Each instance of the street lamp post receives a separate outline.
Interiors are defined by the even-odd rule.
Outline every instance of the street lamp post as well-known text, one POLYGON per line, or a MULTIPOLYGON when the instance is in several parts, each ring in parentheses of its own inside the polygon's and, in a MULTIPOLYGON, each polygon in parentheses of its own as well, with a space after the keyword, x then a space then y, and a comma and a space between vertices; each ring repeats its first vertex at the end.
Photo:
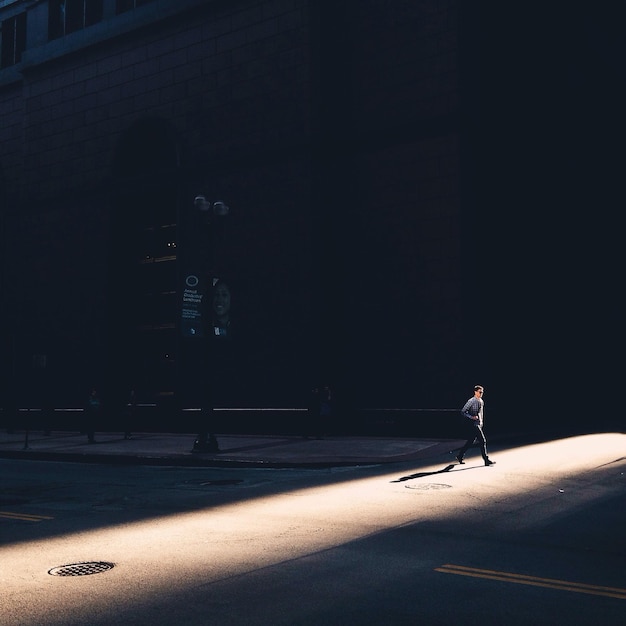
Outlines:
POLYGON ((179 374, 179 388, 182 406, 193 403, 198 416, 198 433, 192 452, 219 452, 218 440, 211 431, 213 427, 213 393, 212 384, 213 358, 210 307, 212 296, 213 276, 215 272, 215 241, 223 228, 223 221, 229 213, 229 207, 222 201, 208 201, 205 195, 197 194, 192 203, 184 202, 179 217, 181 231, 179 237, 181 244, 179 251, 181 258, 180 266, 181 288, 180 324, 181 342, 179 374))

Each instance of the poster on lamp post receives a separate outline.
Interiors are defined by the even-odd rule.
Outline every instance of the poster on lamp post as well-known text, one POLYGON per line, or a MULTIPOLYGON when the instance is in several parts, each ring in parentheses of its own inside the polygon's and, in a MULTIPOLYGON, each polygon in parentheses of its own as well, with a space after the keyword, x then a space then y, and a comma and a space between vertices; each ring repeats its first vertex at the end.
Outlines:
POLYGON ((184 273, 182 289, 181 324, 181 331, 184 338, 203 338, 205 335, 203 309, 205 305, 206 293, 206 280, 197 273, 184 273))
POLYGON ((210 328, 206 310, 211 289, 209 277, 213 254, 212 235, 213 229, 206 210, 201 210, 204 205, 200 206, 196 202, 182 204, 179 216, 178 236, 180 245, 178 246, 180 298, 179 303, 181 337, 186 340, 201 340, 207 337, 210 328))

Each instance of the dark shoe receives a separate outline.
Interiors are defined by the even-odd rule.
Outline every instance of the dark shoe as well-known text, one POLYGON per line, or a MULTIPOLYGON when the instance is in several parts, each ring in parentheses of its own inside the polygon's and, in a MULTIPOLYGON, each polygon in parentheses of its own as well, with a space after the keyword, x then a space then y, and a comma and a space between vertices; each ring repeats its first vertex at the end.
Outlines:
POLYGON ((463 462, 463 457, 462 457, 459 455, 457 455, 456 458, 459 464, 465 464, 464 460, 463 462))
POLYGON ((489 466, 494 465, 497 463, 494 461, 489 460, 491 459, 486 459, 485 462, 485 466, 489 466))

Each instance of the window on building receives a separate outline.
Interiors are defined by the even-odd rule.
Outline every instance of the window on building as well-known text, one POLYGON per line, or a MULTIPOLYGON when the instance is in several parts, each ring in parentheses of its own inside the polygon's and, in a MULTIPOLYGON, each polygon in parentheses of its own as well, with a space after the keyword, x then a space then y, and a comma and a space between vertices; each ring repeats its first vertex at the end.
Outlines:
POLYGON ((116 0, 116 13, 119 14, 133 9, 149 3, 154 0, 116 0))
POLYGON ((22 54, 26 46, 26 12, 2 21, 0 33, 1 44, 0 49, 0 67, 4 68, 20 63, 22 54))
POLYGON ((103 15, 103 0, 50 0, 49 5, 49 39, 55 39, 71 33, 85 28, 102 21, 103 15))

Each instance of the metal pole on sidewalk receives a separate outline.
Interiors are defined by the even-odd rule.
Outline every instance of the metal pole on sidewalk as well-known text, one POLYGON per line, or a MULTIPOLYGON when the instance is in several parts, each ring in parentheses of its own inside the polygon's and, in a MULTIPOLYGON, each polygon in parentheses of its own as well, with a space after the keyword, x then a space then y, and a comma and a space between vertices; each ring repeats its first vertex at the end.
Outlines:
POLYGON ((214 251, 217 230, 221 230, 223 221, 229 213, 229 207, 222 201, 209 201, 204 194, 196 194, 192 204, 187 196, 180 199, 178 220, 179 224, 179 280, 182 297, 180 301, 179 378, 179 390, 182 406, 191 399, 200 404, 198 427, 198 433, 192 452, 219 452, 218 443, 214 433, 212 390, 207 393, 207 387, 211 385, 210 377, 213 358, 211 344, 213 330, 210 315, 214 284, 214 251))
POLYGON ((25 436, 23 450, 28 450, 29 448, 29 440, 30 418, 30 409, 26 409, 27 417, 26 423, 25 426, 25 436))

